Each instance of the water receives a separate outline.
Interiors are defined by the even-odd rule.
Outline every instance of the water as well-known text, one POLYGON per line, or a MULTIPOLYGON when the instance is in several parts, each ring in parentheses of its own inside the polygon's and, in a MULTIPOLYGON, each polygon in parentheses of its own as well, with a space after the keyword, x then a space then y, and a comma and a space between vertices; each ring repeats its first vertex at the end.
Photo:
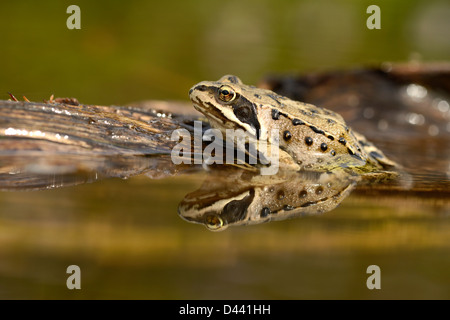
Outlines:
POLYGON ((177 216, 177 205, 185 194, 198 187, 201 180, 180 177, 153 181, 144 176, 124 180, 114 179, 48 191, 1 193, 0 240, 2 250, 0 268, 3 298, 139 298, 166 299, 248 298, 263 299, 333 298, 445 298, 449 296, 449 282, 450 204, 448 199, 424 199, 407 196, 387 197, 381 198, 355 194, 344 200, 339 208, 323 215, 276 222, 254 226, 230 228, 220 233, 213 233, 200 226, 187 223, 177 216), (372 292, 366 288, 366 267, 373 264, 380 266, 382 273, 382 290, 372 292), (82 273, 82 289, 76 293, 66 288, 66 268, 73 264, 80 266, 82 273))

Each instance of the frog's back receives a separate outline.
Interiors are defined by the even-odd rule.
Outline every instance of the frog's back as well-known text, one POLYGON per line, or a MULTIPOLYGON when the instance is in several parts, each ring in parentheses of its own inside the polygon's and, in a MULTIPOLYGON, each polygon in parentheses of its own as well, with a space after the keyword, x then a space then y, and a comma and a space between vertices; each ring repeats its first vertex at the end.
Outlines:
MULTIPOLYGON (((273 122, 273 126, 267 125, 281 131, 280 141, 282 148, 287 151, 302 168, 328 170, 335 167, 362 168, 364 172, 395 167, 396 163, 389 159, 375 146, 362 135, 349 128, 342 116, 335 112, 322 107, 289 99, 266 89, 256 88, 252 86, 245 85, 240 82, 242 94, 247 97, 255 96, 255 101, 263 101, 257 110, 270 109, 264 113, 272 115, 268 122, 273 122), (288 133, 293 138, 285 139, 284 133, 288 133), (312 143, 307 142, 312 139, 312 143)), ((263 118, 263 114, 258 117, 263 118)))
MULTIPOLYGON (((363 136, 349 128, 342 117, 338 114, 330 110, 312 105, 283 98, 279 98, 280 103, 276 106, 270 105, 273 123, 267 127, 274 129, 278 129, 280 133, 279 141, 281 150, 285 150, 300 167, 300 169, 308 169, 326 171, 341 167, 348 168, 360 168, 366 171, 382 169, 386 164, 390 165, 394 164, 379 150, 363 136)), ((264 106, 260 108, 268 108, 264 106)))

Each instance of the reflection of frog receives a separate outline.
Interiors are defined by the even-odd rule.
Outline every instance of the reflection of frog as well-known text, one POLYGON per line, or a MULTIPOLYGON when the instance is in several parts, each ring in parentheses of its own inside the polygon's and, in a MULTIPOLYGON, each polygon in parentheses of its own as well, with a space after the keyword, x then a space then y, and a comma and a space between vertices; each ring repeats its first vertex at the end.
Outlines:
POLYGON ((386 158, 383 153, 361 135, 351 130, 345 123, 341 116, 329 110, 305 103, 294 101, 268 90, 245 85, 237 77, 228 75, 215 82, 204 81, 194 86, 190 91, 190 97, 195 107, 207 117, 213 127, 220 130, 225 134, 225 129, 242 129, 251 135, 254 139, 266 141, 270 144, 274 144, 276 139, 279 144, 280 166, 286 167, 297 170, 310 170, 329 171, 338 168, 348 168, 351 172, 361 173, 372 172, 388 167, 397 166, 394 162, 386 158), (275 129, 279 132, 279 136, 274 137, 269 134, 275 129))
POLYGON ((261 176, 246 170, 227 168, 227 169, 211 172, 200 189, 187 195, 180 204, 178 210, 181 217, 190 222, 204 224, 209 230, 220 231, 231 225, 242 225, 257 224, 272 221, 289 219, 297 216, 318 214, 330 211, 340 204, 343 199, 348 196, 360 178, 341 171, 334 173, 312 172, 286 172, 282 175, 261 176))

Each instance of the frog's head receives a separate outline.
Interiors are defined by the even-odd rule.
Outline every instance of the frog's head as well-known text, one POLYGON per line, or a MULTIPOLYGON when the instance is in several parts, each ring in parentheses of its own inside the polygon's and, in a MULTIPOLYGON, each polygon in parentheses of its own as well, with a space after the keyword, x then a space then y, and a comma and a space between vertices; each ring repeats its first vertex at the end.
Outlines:
POLYGON ((230 129, 241 129, 251 134, 259 139, 259 133, 261 129, 261 125, 258 116, 257 103, 255 103, 255 97, 253 93, 249 94, 253 90, 261 90, 250 86, 244 85, 238 77, 230 75, 226 75, 217 81, 204 81, 197 84, 190 89, 189 94, 195 108, 206 116, 209 120, 213 128, 221 130, 230 129))

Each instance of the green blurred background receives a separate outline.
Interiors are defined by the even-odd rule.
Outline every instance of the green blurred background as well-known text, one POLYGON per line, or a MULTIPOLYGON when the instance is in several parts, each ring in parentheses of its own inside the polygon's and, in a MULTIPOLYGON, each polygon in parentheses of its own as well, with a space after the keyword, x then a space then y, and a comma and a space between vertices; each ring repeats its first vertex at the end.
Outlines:
MULTIPOLYGON (((349 298, 450 298, 450 239, 449 204, 441 199, 370 199, 351 196, 337 209, 320 217, 311 217, 244 228, 231 228, 221 233, 211 233, 202 227, 184 222, 176 215, 178 202, 201 184, 201 178, 187 177, 153 180, 143 176, 126 180, 111 179, 89 184, 49 191, 0 193, 0 299, 21 298, 118 298, 189 299, 240 298, 255 299, 349 298), (366 288, 366 267, 372 264, 380 265, 382 272, 382 290, 372 292, 366 288), (80 265, 82 273, 82 290, 73 292, 66 288, 66 267, 72 264, 80 265)), ((366 66, 388 61, 401 62, 413 60, 432 61, 448 59, 450 55, 450 3, 446 1, 363 1, 359 0, 263 1, 165 1, 2 1, 0 5, 0 98, 8 99, 7 91, 38 102, 54 94, 58 97, 77 97, 83 104, 122 105, 131 102, 152 99, 187 101, 187 90, 200 80, 212 80, 229 73, 238 75, 247 83, 254 84, 268 73, 294 73, 366 66), (375 3, 381 7, 381 30, 368 30, 366 7, 375 3), (81 30, 68 30, 66 7, 76 3, 81 9, 81 30)))
POLYGON ((258 0, 252 1, 200 1, 138 1, 126 1, 2 1, 0 22, 1 48, 0 94, 7 98, 6 91, 40 101, 53 93, 58 97, 73 96, 86 103, 105 104, 120 104, 147 99, 175 99, 186 100, 188 88, 201 80, 212 80, 229 73, 238 75, 247 83, 255 83, 268 73, 312 71, 352 67, 391 61, 406 61, 419 58, 425 61, 448 59, 450 50, 450 5, 448 1, 422 1, 414 0, 376 1, 347 0, 281 1, 258 0), (375 3, 381 7, 381 30, 366 29, 367 7, 375 3), (68 30, 66 8, 75 3, 81 8, 81 30, 68 30))

